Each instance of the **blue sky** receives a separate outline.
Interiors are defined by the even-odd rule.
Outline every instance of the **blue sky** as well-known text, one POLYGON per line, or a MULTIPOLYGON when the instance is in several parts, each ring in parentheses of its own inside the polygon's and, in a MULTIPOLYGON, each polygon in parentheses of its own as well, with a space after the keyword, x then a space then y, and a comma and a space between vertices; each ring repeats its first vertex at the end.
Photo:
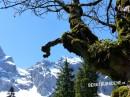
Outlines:
MULTIPOLYGON (((6 54, 13 57, 13 58, 15 62, 18 67, 26 68, 29 67, 39 61, 43 59, 41 50, 41 46, 49 41, 54 39, 57 38, 63 34, 63 32, 68 31, 69 29, 69 25, 67 19, 59 20, 57 18, 54 14, 48 14, 44 16, 44 19, 42 19, 36 16, 32 13, 28 11, 29 12, 26 12, 21 15, 14 18, 14 11, 12 10, 0 10, 0 22, 1 20, 0 27, 0 45, 3 49, 6 54)), ((52 49, 52 53, 50 57, 48 59, 52 61, 55 61, 59 59, 60 57, 65 56, 76 56, 73 54, 71 54, 60 45, 58 45, 52 49)), ((102 38, 106 38, 107 37, 112 38, 111 34, 109 33, 105 33, 97 32, 96 34, 102 38)))
MULTIPOLYGON (((32 13, 28 12, 22 14, 21 16, 13 17, 14 11, 10 10, 2 10, 4 11, 0 11, 0 22, 1 20, 0 29, 0 45, 4 51, 7 55, 12 56, 17 66, 24 68, 30 67, 30 66, 43 59, 42 54, 42 53, 40 50, 42 45, 46 43, 50 40, 52 40, 59 37, 62 33, 63 32, 67 31, 69 26, 68 25, 67 20, 57 20, 57 17, 51 14, 49 15, 44 15, 47 16, 43 19, 40 18, 36 16, 32 13)), ((74 54, 71 54, 64 49, 63 48, 62 46, 58 45, 52 49, 52 55, 47 59, 54 61, 58 59, 62 56, 74 56, 74 54)))

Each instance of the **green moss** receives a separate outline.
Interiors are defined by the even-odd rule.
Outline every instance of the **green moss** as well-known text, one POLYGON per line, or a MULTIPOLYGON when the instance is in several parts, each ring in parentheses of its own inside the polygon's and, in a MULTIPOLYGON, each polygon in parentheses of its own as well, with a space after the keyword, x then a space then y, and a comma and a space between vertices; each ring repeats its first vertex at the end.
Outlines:
POLYGON ((120 2, 120 0, 116 0, 116 1, 117 6, 120 2))
POLYGON ((101 41, 96 41, 93 45, 89 46, 88 52, 89 50, 90 53, 94 53, 91 55, 96 56, 96 54, 102 53, 104 50, 104 52, 108 52, 109 53, 110 48, 112 48, 118 45, 118 41, 114 41, 108 39, 101 41))
POLYGON ((121 0, 121 6, 124 6, 126 1, 128 0, 121 0))
POLYGON ((116 4, 119 5, 120 4, 123 8, 124 6, 127 2, 128 1, 130 0, 116 0, 116 4))
MULTIPOLYGON (((130 14, 127 14, 127 13, 122 13, 120 12, 118 13, 119 15, 116 17, 116 28, 117 28, 117 31, 119 36, 118 38, 120 39, 124 38, 124 36, 127 36, 128 33, 130 33, 130 14), (123 36, 123 37, 122 36, 123 36)), ((130 0, 118 0, 116 1, 117 7, 120 5, 121 7, 124 8, 127 2, 130 0)))
POLYGON ((112 96, 110 97, 130 97, 128 94, 129 90, 130 89, 126 86, 122 86, 116 89, 112 92, 112 96))
POLYGON ((98 41, 97 40, 94 44, 87 46, 89 47, 88 52, 90 53, 87 59, 87 61, 92 67, 93 68, 97 71, 98 71, 110 76, 111 78, 115 80, 119 80, 124 79, 124 77, 123 73, 125 72, 124 68, 124 64, 126 66, 124 62, 123 63, 125 57, 126 58, 130 58, 126 56, 128 56, 128 55, 127 51, 128 53, 129 47, 128 49, 126 48, 128 44, 128 42, 126 40, 122 41, 114 41, 110 40, 106 39, 108 40, 98 41))
MULTIPOLYGON (((129 24, 127 20, 125 19, 117 19, 116 21, 116 25, 119 36, 120 39, 123 34, 124 37, 125 33, 124 35, 125 32, 127 36, 127 33, 126 33, 129 29, 129 24), (124 27, 124 25, 125 25, 125 26, 124 27)), ((128 33, 129 33, 129 32, 128 31, 128 33)))
POLYGON ((93 45, 89 45, 89 47, 88 51, 90 54, 88 60, 89 64, 93 64, 94 68, 97 70, 102 72, 106 72, 105 69, 106 67, 106 70, 109 66, 110 60, 109 62, 110 56, 110 49, 115 47, 117 44, 117 42, 110 40, 105 40, 101 41, 96 41, 93 45))

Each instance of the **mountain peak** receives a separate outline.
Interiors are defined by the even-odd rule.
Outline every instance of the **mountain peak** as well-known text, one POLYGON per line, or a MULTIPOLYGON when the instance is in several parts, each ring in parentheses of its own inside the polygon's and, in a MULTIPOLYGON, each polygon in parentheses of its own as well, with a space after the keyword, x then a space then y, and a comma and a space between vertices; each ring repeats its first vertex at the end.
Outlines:
POLYGON ((0 59, 1 59, 5 56, 6 56, 2 48, 1 47, 0 45, 0 59))

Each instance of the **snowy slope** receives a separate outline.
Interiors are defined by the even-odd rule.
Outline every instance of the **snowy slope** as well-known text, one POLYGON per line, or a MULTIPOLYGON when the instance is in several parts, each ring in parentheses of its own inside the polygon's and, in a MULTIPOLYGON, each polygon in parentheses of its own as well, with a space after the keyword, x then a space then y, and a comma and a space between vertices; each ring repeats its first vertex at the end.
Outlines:
MULTIPOLYGON (((45 96, 41 96, 37 91, 37 88, 35 86, 33 87, 28 90, 21 90, 17 92, 15 92, 15 96, 18 97, 43 97, 45 96)), ((0 97, 7 97, 7 92, 4 91, 5 92, 1 91, 3 92, 0 92, 0 97)))
MULTIPOLYGON (((70 64, 70 65, 73 69, 75 74, 80 66, 80 63, 83 61, 79 58, 67 58, 63 57, 58 60, 57 62, 53 62, 46 60, 42 60, 36 63, 36 64, 29 68, 25 70, 17 67, 16 66, 14 62, 12 57, 6 55, 0 47, 0 84, 1 82, 0 89, 0 97, 5 97, 7 96, 7 92, 10 88, 12 85, 15 89, 16 93, 16 97, 50 97, 55 90, 56 84, 56 80, 58 76, 57 74, 59 71, 60 65, 61 67, 66 59, 70 64)), ((111 85, 110 87, 98 87, 99 97, 109 97, 105 95, 110 95, 110 93, 112 89, 111 85)), ((99 77, 98 81, 109 81, 111 80, 107 77, 100 74, 99 77)))
MULTIPOLYGON (((1 47, 0 48, 0 95, 3 93, 7 92, 10 88, 12 85, 17 93, 18 92, 22 90, 28 90, 32 88, 33 86, 33 82, 31 81, 31 77, 29 73, 25 70, 17 68, 14 62, 12 57, 6 55, 3 51, 1 47)), ((0 97, 4 97, 5 96, 0 96, 0 97)))
POLYGON ((37 62, 37 64, 28 69, 28 72, 31 74, 32 80, 35 86, 36 86, 39 93, 44 96, 50 96, 54 90, 56 83, 56 76, 52 74, 50 68, 53 67, 53 66, 55 63, 47 61, 48 60, 42 60, 41 62, 37 62))

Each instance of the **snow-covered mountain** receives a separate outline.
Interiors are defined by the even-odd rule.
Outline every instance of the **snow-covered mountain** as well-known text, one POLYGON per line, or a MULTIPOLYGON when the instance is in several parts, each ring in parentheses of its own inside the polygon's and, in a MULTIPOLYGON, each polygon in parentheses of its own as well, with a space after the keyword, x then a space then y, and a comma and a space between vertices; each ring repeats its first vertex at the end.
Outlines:
POLYGON ((37 64, 28 69, 28 72, 31 74, 32 80, 34 84, 37 88, 38 92, 43 96, 50 96, 51 94, 54 90, 56 83, 56 76, 52 74, 50 68, 55 64, 48 61, 45 60, 45 61, 38 62, 37 64))
MULTIPOLYGON (((59 72, 59 68, 63 65, 65 60, 66 60, 66 58, 62 58, 56 62, 51 62, 47 60, 43 60, 39 62, 38 62, 33 66, 27 70, 31 75, 32 79, 32 81, 37 88, 38 92, 43 96, 49 97, 54 92, 56 84, 56 80, 58 76, 57 73, 59 72)), ((70 66, 75 70, 73 71, 77 71, 80 65, 78 64, 82 61, 78 58, 67 58, 68 62, 72 65, 70 66)))
POLYGON ((7 97, 2 95, 4 94, 1 93, 5 93, 11 88, 9 87, 13 86, 16 92, 23 90, 28 90, 32 88, 33 88, 33 82, 31 80, 31 76, 29 72, 23 69, 17 68, 14 62, 12 57, 6 55, 1 48, 0 46, 0 97, 7 97))
MULTIPOLYGON (((7 93, 11 86, 13 86, 16 92, 16 97, 23 97, 25 94, 25 97, 50 97, 55 90, 56 82, 56 80, 58 76, 57 74, 59 71, 60 66, 63 65, 64 61, 67 59, 67 60, 70 64, 70 65, 74 70, 74 72, 75 74, 80 66, 81 61, 82 62, 80 58, 64 58, 65 57, 60 58, 57 62, 52 62, 47 60, 43 60, 36 63, 36 64, 29 68, 25 70, 25 69, 18 68, 14 62, 12 57, 6 55, 0 47, 0 97, 6 97, 7 93)), ((110 93, 112 89, 111 85, 110 87, 99 87, 98 90, 100 97, 108 97, 105 95, 110 95, 110 93)), ((107 77, 102 75, 99 75, 99 77, 98 81, 106 80, 110 81, 111 80, 107 77)))

